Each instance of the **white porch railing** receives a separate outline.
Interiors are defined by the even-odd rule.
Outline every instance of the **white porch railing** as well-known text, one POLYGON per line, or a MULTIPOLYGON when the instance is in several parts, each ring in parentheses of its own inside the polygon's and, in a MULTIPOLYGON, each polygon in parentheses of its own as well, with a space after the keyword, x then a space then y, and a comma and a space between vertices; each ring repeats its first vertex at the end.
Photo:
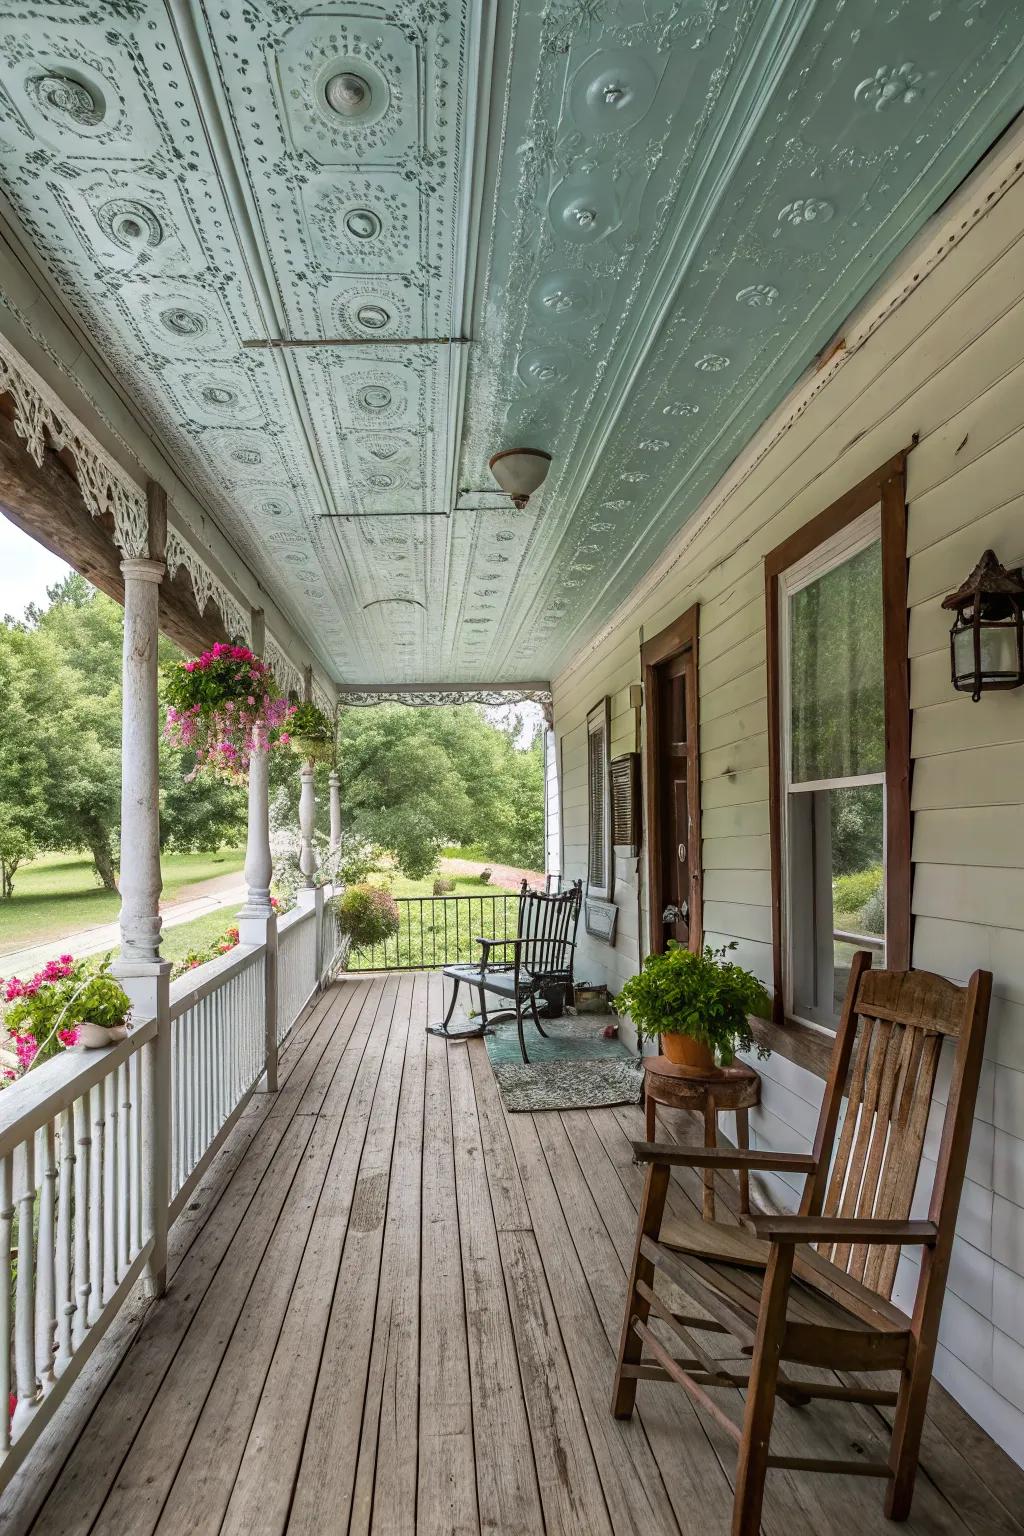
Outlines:
MULTIPOLYGON (((9 1480, 154 1256, 155 1235, 163 1226, 160 1204, 174 1220, 263 1077, 267 1059, 267 945, 242 945, 173 984, 169 1018, 170 1051, 160 1055, 156 1019, 137 1022, 126 1042, 98 1051, 69 1050, 35 1069, 0 1093, 0 1486, 9 1480), (170 1083, 160 1081, 160 1059, 169 1060, 170 1083), (170 1115, 159 1111, 169 1089, 170 1115), (16 1399, 11 1415, 4 1410, 10 1394, 16 1399)), ((277 1005, 278 1037, 283 1039, 334 964, 338 948, 337 927, 329 907, 292 912, 280 921, 277 1005)))
POLYGON ((278 995, 279 999, 277 1029, 278 1042, 283 1041, 309 997, 321 981, 317 969, 317 927, 315 909, 293 910, 278 922, 278 995))

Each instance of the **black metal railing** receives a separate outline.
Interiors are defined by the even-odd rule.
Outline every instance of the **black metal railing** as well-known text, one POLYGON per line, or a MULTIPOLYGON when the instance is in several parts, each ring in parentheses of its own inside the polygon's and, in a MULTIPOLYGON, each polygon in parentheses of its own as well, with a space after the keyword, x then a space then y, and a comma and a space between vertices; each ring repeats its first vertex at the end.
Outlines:
POLYGON ((502 892, 486 895, 395 897, 400 919, 398 933, 381 944, 351 951, 346 968, 350 971, 434 969, 447 964, 462 963, 479 958, 478 937, 504 939, 516 937, 519 915, 520 893, 502 892))

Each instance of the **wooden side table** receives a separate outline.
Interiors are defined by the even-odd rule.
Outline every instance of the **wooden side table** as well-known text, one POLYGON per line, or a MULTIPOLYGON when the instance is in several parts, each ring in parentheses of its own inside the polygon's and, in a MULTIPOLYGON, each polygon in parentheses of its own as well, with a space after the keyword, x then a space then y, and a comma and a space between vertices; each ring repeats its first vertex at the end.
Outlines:
MULTIPOLYGON (((713 1149, 717 1144, 717 1113, 721 1110, 736 1112, 737 1146, 743 1150, 749 1147, 748 1110, 760 1103, 760 1077, 750 1066, 740 1063, 707 1075, 676 1065, 663 1056, 644 1058, 646 1138, 650 1141, 656 1141, 656 1109, 658 1104, 702 1113, 704 1122, 704 1144, 713 1149)), ((707 1222, 715 1219, 714 1169, 702 1169, 703 1189, 702 1215, 707 1222)), ((738 1171, 741 1215, 749 1215, 749 1174, 745 1169, 738 1171)))

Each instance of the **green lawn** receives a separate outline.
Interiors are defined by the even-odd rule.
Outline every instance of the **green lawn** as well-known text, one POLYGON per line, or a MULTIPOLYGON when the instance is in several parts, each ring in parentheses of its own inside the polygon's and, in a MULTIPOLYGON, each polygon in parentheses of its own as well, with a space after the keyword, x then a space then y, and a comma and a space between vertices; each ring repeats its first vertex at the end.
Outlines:
POLYGON ((219 938, 227 929, 235 924, 239 907, 230 906, 203 915, 191 921, 163 931, 161 946, 161 956, 176 965, 190 951, 204 948, 219 938))
MULTIPOLYGON (((0 902, 0 954, 117 919, 120 907, 119 895, 101 889, 94 875, 91 861, 85 854, 46 854, 17 872, 13 898, 0 902)), ((172 898, 181 888, 242 869, 244 850, 225 849, 210 853, 166 854, 162 860, 164 902, 172 898)))

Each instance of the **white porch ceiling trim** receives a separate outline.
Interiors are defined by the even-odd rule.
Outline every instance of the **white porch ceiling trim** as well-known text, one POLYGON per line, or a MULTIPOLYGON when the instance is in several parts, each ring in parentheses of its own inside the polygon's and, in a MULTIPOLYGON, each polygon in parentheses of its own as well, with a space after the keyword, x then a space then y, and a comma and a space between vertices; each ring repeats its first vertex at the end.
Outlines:
POLYGON ((787 435, 826 386, 992 209, 1012 186, 1024 176, 1024 120, 1019 120, 900 256, 889 275, 866 298, 840 330, 842 344, 826 364, 808 374, 773 413, 658 560, 646 572, 597 632, 560 668, 554 678, 554 687, 563 687, 630 617, 637 613, 756 470, 768 453, 787 435))

